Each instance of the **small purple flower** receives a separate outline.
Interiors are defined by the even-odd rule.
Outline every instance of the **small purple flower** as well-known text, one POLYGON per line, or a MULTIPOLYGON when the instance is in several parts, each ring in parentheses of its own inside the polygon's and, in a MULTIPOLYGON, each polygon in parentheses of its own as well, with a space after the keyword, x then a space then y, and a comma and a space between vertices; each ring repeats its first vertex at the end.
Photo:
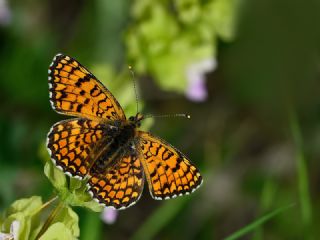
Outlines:
POLYGON ((8 5, 7 0, 0 0, 0 27, 1 25, 4 26, 9 25, 9 24, 11 20, 11 12, 8 5))
POLYGON ((115 223, 116 220, 118 215, 118 211, 110 207, 105 207, 101 215, 101 217, 104 223, 108 224, 112 224, 115 223))
POLYGON ((210 59, 205 59, 190 65, 187 70, 187 74, 188 84, 186 94, 187 98, 193 101, 198 102, 204 101, 207 99, 208 95, 206 87, 205 78, 205 73, 212 71, 216 68, 217 64, 216 60, 213 58, 208 58, 210 59))

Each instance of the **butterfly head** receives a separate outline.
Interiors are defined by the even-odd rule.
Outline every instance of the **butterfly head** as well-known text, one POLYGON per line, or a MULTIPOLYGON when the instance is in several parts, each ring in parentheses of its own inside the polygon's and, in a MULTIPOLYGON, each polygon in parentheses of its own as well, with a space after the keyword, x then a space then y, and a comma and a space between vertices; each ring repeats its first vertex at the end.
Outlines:
POLYGON ((131 116, 129 119, 130 122, 136 126, 139 127, 141 126, 141 122, 144 118, 144 115, 138 112, 136 115, 137 116, 131 116))

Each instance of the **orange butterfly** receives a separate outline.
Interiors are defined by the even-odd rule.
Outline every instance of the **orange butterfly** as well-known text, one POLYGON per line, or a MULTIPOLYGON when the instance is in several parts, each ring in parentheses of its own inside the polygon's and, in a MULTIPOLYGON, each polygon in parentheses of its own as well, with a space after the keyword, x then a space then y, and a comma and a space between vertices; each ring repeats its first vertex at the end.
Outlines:
POLYGON ((167 199, 190 193, 197 189, 202 182, 202 178, 197 168, 178 150, 163 140, 148 133, 139 130, 140 123, 145 117, 140 113, 127 119, 120 105, 108 89, 89 71, 73 58, 58 53, 54 58, 49 68, 49 85, 50 101, 53 109, 59 113, 78 117, 58 122, 48 132, 47 147, 53 161, 56 166, 69 176, 81 179, 88 176, 88 191, 97 202, 119 209, 123 209, 135 204, 142 194, 145 176, 148 183, 151 196, 155 199, 167 199))

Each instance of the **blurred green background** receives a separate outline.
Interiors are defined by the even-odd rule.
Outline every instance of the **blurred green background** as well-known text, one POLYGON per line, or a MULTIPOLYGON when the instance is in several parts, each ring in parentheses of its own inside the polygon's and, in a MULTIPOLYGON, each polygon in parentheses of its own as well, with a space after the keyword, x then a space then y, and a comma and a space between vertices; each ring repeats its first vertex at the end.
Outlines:
POLYGON ((223 239, 266 214, 294 202, 294 206, 275 216, 271 220, 250 232, 244 239, 316 239, 320 234, 320 158, 320 98, 319 93, 320 1, 238 0, 206 0, 86 1, 38 0, 16 1, 0 0, 0 210, 2 211, 18 198, 40 195, 46 200, 52 195, 53 188, 43 173, 44 159, 41 154, 48 130, 53 123, 68 118, 57 114, 51 109, 48 98, 47 69, 55 54, 61 52, 76 58, 99 78, 119 100, 128 115, 135 114, 135 97, 130 73, 126 65, 132 65, 135 71, 141 104, 144 113, 166 114, 183 112, 191 114, 191 120, 172 118, 155 119, 150 130, 168 141, 190 157, 203 174, 204 182, 199 190, 188 196, 167 201, 156 201, 151 198, 146 185, 143 196, 135 206, 118 213, 115 223, 111 225, 103 223, 100 215, 85 209, 75 209, 80 215, 81 239, 223 239))

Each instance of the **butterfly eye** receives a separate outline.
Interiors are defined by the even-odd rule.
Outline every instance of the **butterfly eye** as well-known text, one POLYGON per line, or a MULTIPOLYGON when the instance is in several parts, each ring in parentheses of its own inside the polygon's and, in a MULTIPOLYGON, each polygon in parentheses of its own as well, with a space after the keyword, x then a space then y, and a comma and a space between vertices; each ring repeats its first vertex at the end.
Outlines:
POLYGON ((130 121, 134 121, 134 117, 132 116, 130 117, 129 118, 130 121))

